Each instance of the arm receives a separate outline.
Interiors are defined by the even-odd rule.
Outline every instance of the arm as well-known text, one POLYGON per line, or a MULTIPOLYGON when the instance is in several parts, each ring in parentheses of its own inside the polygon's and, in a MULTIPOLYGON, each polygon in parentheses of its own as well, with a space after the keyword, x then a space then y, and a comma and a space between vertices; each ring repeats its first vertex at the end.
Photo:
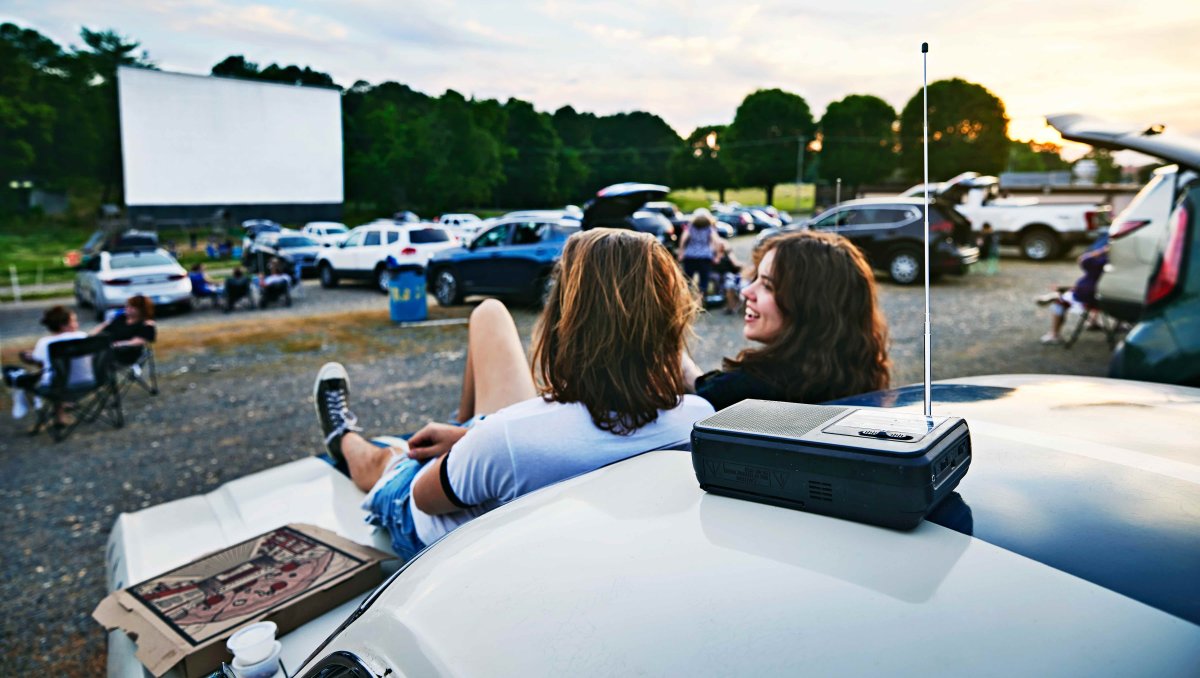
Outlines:
POLYGON ((684 252, 690 237, 690 230, 685 230, 684 235, 680 238, 677 250, 677 257, 679 261, 684 261, 684 252))
POLYGON ((430 469, 419 474, 413 483, 412 492, 413 500, 417 508, 428 515, 437 515, 459 511, 467 507, 455 503, 446 492, 444 479, 446 471, 444 466, 447 462, 447 456, 443 455, 429 463, 430 469))
POLYGON ((110 323, 106 321, 89 331, 89 336, 95 336, 105 331, 108 327, 110 323))

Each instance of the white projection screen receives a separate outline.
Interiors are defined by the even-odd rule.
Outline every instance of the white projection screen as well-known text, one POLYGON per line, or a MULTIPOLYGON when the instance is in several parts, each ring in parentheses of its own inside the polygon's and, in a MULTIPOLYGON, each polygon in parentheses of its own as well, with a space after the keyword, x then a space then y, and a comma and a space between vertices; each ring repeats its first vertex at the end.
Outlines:
POLYGON ((343 200, 343 180, 340 94, 337 90, 164 72, 123 66, 117 73, 126 206, 173 207, 336 204, 339 209, 343 200))

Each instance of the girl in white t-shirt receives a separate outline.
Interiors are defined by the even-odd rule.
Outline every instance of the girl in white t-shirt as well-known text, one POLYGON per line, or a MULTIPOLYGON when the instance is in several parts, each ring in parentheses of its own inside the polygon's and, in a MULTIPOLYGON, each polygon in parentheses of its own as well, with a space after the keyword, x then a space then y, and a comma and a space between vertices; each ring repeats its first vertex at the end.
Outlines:
POLYGON ((669 252, 650 235, 624 230, 596 229, 571 236, 555 271, 555 281, 534 334, 531 369, 512 318, 501 302, 488 300, 472 312, 459 419, 477 422, 472 428, 431 423, 409 439, 407 452, 380 446, 362 437, 348 406, 348 377, 340 363, 323 366, 315 387, 318 415, 330 455, 345 467, 359 489, 370 492, 363 504, 371 522, 388 529, 396 553, 406 558, 464 522, 535 489, 643 452, 687 445, 693 423, 714 411, 705 400, 688 394, 679 361, 697 309, 686 281, 669 252))
MULTIPOLYGON (((9 385, 24 391, 51 384, 53 372, 49 354, 51 345, 59 341, 86 338, 87 334, 79 329, 77 315, 62 305, 57 305, 46 310, 39 322, 53 334, 40 338, 36 343, 34 349, 20 354, 22 361, 37 367, 39 371, 26 372, 20 368, 5 366, 4 379, 9 385)), ((69 384, 92 381, 92 368, 90 356, 72 360, 69 384)), ((22 391, 14 397, 14 417, 19 418, 25 414, 26 405, 22 391)), ((61 404, 56 409, 55 417, 56 423, 61 425, 66 423, 66 416, 61 404)))

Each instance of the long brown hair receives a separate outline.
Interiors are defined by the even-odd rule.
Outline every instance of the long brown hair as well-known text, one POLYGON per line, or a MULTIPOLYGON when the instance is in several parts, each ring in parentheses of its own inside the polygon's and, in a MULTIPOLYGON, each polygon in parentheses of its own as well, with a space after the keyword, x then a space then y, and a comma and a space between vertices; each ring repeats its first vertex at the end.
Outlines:
POLYGON ((631 231, 601 228, 570 236, 554 274, 556 279, 534 333, 533 370, 538 390, 546 400, 584 404, 597 428, 625 436, 657 419, 659 410, 676 408, 685 389, 680 357, 697 311, 680 268, 667 250, 650 235, 631 231))
POLYGON ((763 347, 743 350, 736 358, 723 360, 725 370, 740 369, 772 385, 790 401, 814 403, 889 387, 888 339, 886 322, 879 307, 873 273, 859 249, 843 237, 828 233, 804 231, 769 239, 754 254, 755 269, 769 251, 775 251, 772 276, 775 287, 775 301, 783 316, 784 328, 775 339, 763 347))
POLYGON ((153 302, 148 297, 139 294, 128 298, 125 303, 138 311, 142 323, 153 320, 155 314, 153 302))

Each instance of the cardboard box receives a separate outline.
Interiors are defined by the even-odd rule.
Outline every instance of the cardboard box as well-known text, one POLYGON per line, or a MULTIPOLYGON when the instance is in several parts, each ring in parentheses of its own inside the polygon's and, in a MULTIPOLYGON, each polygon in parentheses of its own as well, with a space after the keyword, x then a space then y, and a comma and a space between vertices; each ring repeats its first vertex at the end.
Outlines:
POLYGON ((197 559, 174 570, 110 594, 96 608, 92 617, 107 629, 121 628, 137 645, 137 657, 152 674, 159 677, 178 664, 187 678, 206 675, 217 669, 222 661, 232 661, 224 642, 233 632, 249 623, 266 620, 277 623, 281 635, 382 582, 380 562, 393 556, 345 539, 332 532, 311 525, 291 524, 197 559))

